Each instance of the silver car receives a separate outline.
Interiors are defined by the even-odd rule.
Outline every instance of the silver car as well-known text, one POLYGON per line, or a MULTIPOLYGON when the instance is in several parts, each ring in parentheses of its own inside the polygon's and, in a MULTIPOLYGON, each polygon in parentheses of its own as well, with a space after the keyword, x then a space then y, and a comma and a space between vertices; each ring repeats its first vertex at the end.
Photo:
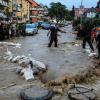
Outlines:
POLYGON ((25 28, 26 35, 33 35, 38 33, 38 29, 36 25, 34 24, 26 24, 26 30, 25 28))

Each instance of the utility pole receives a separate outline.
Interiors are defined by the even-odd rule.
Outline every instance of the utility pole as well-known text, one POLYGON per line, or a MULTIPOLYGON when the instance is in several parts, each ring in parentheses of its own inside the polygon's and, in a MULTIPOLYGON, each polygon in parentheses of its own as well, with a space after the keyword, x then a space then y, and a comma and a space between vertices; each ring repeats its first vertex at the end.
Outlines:
MULTIPOLYGON (((81 8, 83 4, 83 0, 81 0, 81 8)), ((82 23, 82 14, 81 16, 81 25, 82 23)), ((82 8, 79 9, 82 11, 82 8)))
POLYGON ((81 7, 83 3, 83 0, 81 0, 81 7))

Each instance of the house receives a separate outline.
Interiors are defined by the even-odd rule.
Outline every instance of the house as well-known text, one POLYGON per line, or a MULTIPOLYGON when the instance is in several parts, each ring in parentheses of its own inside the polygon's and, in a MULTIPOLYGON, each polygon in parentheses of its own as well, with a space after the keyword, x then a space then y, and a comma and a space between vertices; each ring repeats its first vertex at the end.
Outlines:
POLYGON ((9 0, 9 19, 12 20, 12 19, 17 21, 18 23, 22 23, 30 20, 30 7, 32 6, 32 2, 34 1, 31 0, 9 0))
POLYGON ((11 23, 13 20, 14 20, 18 22, 18 23, 22 23, 27 21, 36 22, 39 20, 46 19, 48 19, 48 11, 47 7, 43 6, 45 5, 39 4, 33 0, 0 0, 0 17, 7 18, 8 18, 11 23))
POLYGON ((100 19, 100 8, 96 8, 97 15, 100 19))
POLYGON ((92 8, 94 7, 90 8, 84 12, 84 17, 87 18, 94 18, 98 16, 99 19, 100 17, 100 8, 92 8))
POLYGON ((92 7, 92 8, 87 9, 84 13, 84 16, 87 18, 95 18, 96 17, 96 13, 97 13, 96 9, 92 7))
POLYGON ((8 4, 8 0, 0 0, 0 18, 7 18, 9 5, 8 4))
POLYGON ((75 15, 75 19, 82 18, 80 17, 91 18, 95 18, 97 15, 100 19, 100 0, 97 2, 97 6, 95 8, 91 7, 93 8, 84 8, 84 6, 80 6, 79 8, 75 8, 74 10, 75 14, 73 15, 75 15))
POLYGON ((75 8, 74 10, 75 14, 74 13, 75 18, 73 19, 77 19, 83 16, 84 12, 89 8, 83 8, 85 7, 81 5, 79 8, 75 8))
POLYGON ((17 0, 17 12, 16 13, 18 14, 16 14, 19 24, 21 22, 25 22, 30 20, 30 8, 32 4, 32 0, 17 0))
POLYGON ((97 2, 97 5, 94 9, 93 7, 88 9, 84 12, 84 16, 87 18, 96 18, 94 17, 100 18, 100 0, 97 2))
POLYGON ((30 16, 31 22, 37 22, 39 20, 48 19, 48 15, 47 17, 48 14, 48 11, 46 7, 44 5, 40 4, 36 3, 38 2, 33 1, 32 6, 30 9, 31 15, 30 16))

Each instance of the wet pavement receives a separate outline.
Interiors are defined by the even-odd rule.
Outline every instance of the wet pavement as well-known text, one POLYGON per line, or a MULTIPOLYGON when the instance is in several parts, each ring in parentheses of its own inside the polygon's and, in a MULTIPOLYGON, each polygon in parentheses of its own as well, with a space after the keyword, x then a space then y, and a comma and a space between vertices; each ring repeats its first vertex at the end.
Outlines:
MULTIPOLYGON (((35 35, 36 36, 20 37, 9 41, 11 42, 20 43, 22 44, 21 48, 11 48, 9 45, 8 49, 13 52, 14 55, 23 55, 30 56, 34 58, 39 61, 41 61, 47 65, 48 67, 48 71, 40 77, 43 82, 47 82, 51 80, 59 79, 66 75, 70 75, 73 76, 77 74, 79 72, 85 70, 90 66, 92 65, 92 60, 88 55, 81 47, 81 41, 78 41, 74 38, 77 37, 73 34, 70 34, 73 32, 71 26, 67 26, 63 28, 63 29, 67 31, 67 34, 58 32, 60 33, 58 34, 62 35, 58 37, 58 46, 56 49, 52 44, 52 47, 50 48, 46 47, 48 46, 49 39, 47 36, 48 30, 39 30, 39 34, 35 35), (79 45, 74 45, 77 44, 79 45)), ((15 69, 18 65, 6 62, 7 61, 2 61, 2 57, 6 51, 6 48, 8 47, 1 47, 0 50, 0 87, 8 86, 10 84, 14 83, 18 85, 26 84, 30 84, 27 82, 22 78, 17 75, 16 76, 15 69), (8 69, 9 68, 11 69, 8 69)), ((41 82, 38 80, 37 82, 36 80, 32 83, 37 83, 38 81, 41 85, 41 82)), ((3 99, 1 100, 5 100, 7 99, 3 99)), ((10 99, 8 100, 12 100, 14 99, 10 99)), ((62 100, 64 99, 60 99, 58 100, 62 100)))

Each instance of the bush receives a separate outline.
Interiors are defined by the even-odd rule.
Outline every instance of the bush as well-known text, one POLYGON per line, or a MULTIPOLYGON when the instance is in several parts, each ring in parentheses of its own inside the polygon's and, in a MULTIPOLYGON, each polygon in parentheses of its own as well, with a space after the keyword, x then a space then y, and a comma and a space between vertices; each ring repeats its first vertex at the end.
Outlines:
MULTIPOLYGON (((83 18, 82 23, 86 28, 86 30, 90 32, 92 28, 97 27, 95 26, 100 26, 100 19, 84 19, 83 18)), ((81 20, 79 18, 77 21, 76 19, 73 23, 73 27, 76 31, 78 29, 80 24, 81 24, 81 20)))

